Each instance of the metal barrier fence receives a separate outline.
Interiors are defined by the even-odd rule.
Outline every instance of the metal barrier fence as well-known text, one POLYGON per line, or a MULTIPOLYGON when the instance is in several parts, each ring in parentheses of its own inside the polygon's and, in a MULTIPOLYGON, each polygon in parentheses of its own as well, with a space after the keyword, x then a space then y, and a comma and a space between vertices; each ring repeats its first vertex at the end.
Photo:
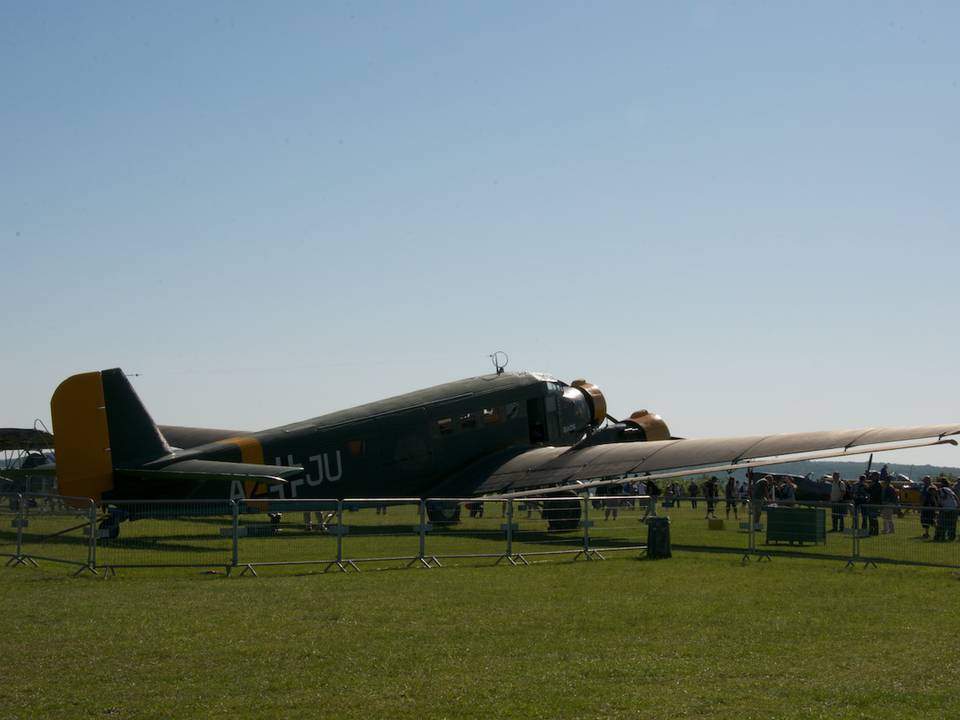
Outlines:
MULTIPOLYGON (((19 525, 19 507, 21 499, 19 494, 0 493, 0 557, 15 559, 21 557, 21 543, 19 539, 21 532, 19 525)), ((13 564, 13 560, 8 560, 7 565, 13 564)))
POLYGON ((852 505, 845 503, 835 503, 808 501, 783 503, 754 502, 747 503, 749 529, 751 537, 750 552, 762 557, 769 557, 775 554, 805 555, 848 560, 848 564, 858 560, 858 534, 848 521, 852 516, 852 505))
POLYGON ((80 571, 115 573, 118 568, 157 567, 219 568, 254 573, 259 567, 310 564, 332 569, 359 571, 364 564, 382 567, 417 564, 430 568, 463 561, 520 564, 562 556, 600 560, 613 551, 646 551, 650 517, 668 518, 673 546, 679 549, 722 551, 763 559, 779 555, 819 557, 871 564, 887 562, 960 568, 960 543, 956 542, 957 511, 953 509, 798 502, 789 504, 718 499, 710 504, 701 497, 655 499, 645 496, 540 497, 519 499, 433 498, 346 499, 341 501, 272 500, 112 502, 98 509, 90 499, 31 494, 0 494, 0 552, 10 566, 48 561, 76 565, 80 571))
POLYGON ((233 563, 234 502, 222 500, 198 501, 191 500, 179 501, 166 500, 160 501, 110 502, 108 512, 101 514, 96 536, 98 566, 113 574, 117 568, 152 567, 228 567, 233 563))
MULTIPOLYGON (((9 526, 14 528, 15 544, 8 565, 26 564, 35 566, 41 560, 78 566, 77 574, 86 570, 96 572, 96 545, 95 538, 96 506, 89 498, 27 493, 3 496, 10 514, 3 521, 9 520, 9 526)), ((6 548, 10 549, 9 535, 5 533, 2 537, 6 548)))

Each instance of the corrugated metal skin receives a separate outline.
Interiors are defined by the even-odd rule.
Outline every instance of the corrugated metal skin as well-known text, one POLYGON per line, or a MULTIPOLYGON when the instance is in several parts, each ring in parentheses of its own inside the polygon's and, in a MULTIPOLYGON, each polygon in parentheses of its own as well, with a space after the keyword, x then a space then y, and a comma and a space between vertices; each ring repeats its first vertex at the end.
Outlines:
POLYGON ((581 449, 543 448, 530 451, 512 459, 493 472, 479 488, 479 492, 486 493, 537 488, 578 481, 584 481, 637 473, 652 473, 672 470, 734 463, 757 459, 818 451, 853 449, 887 443, 947 437, 960 434, 960 425, 934 425, 893 428, 871 428, 854 430, 793 433, 758 436, 623 443, 594 446, 581 449))

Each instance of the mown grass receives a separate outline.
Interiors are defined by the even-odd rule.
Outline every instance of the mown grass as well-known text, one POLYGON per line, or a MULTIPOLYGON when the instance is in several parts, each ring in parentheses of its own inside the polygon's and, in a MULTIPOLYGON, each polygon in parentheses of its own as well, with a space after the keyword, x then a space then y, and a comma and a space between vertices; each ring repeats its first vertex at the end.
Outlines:
POLYGON ((105 581, 90 577, 72 579, 56 566, 0 569, 0 608, 5 622, 0 647, 7 671, 0 687, 0 718, 149 718, 331 716, 339 718, 919 718, 959 716, 956 595, 958 578, 948 570, 886 566, 845 571, 841 562, 781 559, 741 566, 739 556, 680 553, 671 560, 647 561, 627 552, 605 562, 542 562, 529 567, 491 566, 230 578, 184 570, 127 572, 105 581))

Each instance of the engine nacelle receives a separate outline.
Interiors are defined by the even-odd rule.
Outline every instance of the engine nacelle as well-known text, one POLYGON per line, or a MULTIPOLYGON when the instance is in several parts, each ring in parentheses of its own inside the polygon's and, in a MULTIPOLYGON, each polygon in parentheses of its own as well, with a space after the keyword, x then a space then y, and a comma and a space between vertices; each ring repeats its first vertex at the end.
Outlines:
POLYGON ((645 410, 641 410, 633 413, 627 418, 622 421, 628 427, 633 427, 643 433, 643 438, 637 438, 646 441, 658 441, 671 439, 671 434, 667 425, 663 419, 658 415, 645 410))

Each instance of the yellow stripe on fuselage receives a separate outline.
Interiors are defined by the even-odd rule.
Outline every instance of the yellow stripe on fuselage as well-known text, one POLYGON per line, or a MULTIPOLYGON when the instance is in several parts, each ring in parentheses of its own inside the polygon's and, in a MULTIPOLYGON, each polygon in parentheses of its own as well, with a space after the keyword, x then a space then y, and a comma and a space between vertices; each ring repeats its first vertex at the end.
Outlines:
MULTIPOLYGON (((232 444, 239 447, 241 455, 241 462, 261 465, 265 464, 262 445, 255 438, 248 436, 239 436, 225 439, 219 442, 232 444)), ((248 498, 252 496, 256 487, 256 481, 249 480, 244 482, 244 495, 248 498)))
POLYGON ((239 447, 241 454, 241 462, 247 463, 265 465, 262 445, 255 438, 247 436, 242 436, 225 439, 219 442, 233 444, 239 447))

